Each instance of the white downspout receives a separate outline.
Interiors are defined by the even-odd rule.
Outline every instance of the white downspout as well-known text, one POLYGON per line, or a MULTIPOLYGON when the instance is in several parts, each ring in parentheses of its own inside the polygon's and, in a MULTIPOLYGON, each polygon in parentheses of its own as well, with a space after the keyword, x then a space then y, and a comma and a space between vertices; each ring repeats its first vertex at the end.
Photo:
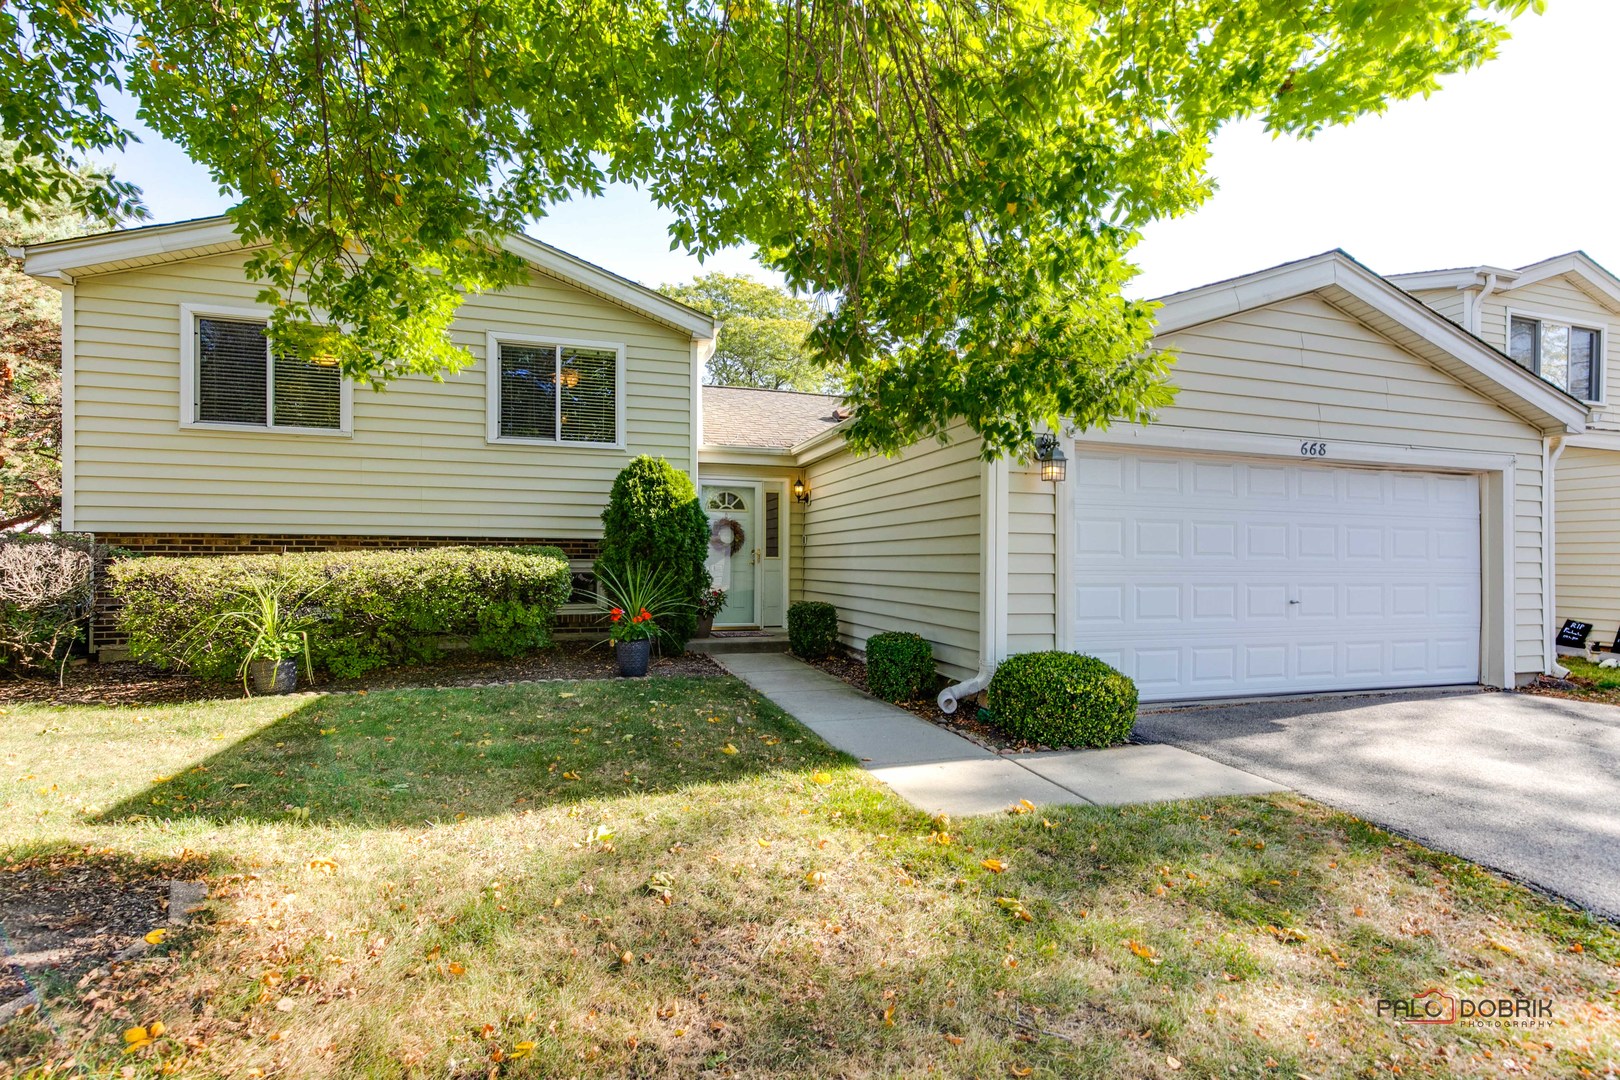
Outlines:
POLYGON ((1487 275, 1485 282, 1477 294, 1465 294, 1467 309, 1465 313, 1465 328, 1477 337, 1482 335, 1482 318, 1484 302, 1494 291, 1498 283, 1497 275, 1493 273, 1487 275))
POLYGON ((1006 544, 1007 464, 1004 458, 984 466, 982 480, 984 497, 981 515, 981 624, 979 648, 980 658, 978 672, 970 678, 947 687, 938 694, 937 703, 944 714, 955 714, 960 701, 982 691, 988 686, 1005 646, 1006 544))
POLYGON ((1568 677, 1569 670, 1556 662, 1555 630, 1556 616, 1556 534, 1555 477, 1557 464, 1567 445, 1565 436, 1544 436, 1543 475, 1543 554, 1544 670, 1556 678, 1568 677))

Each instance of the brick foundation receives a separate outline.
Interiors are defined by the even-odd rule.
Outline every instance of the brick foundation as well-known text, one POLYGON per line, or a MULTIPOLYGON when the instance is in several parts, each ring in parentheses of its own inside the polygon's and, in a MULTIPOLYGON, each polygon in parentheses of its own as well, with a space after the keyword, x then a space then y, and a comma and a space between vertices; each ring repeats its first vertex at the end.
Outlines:
MULTIPOLYGON (((196 556, 259 555, 329 551, 379 550, 453 546, 553 546, 561 549, 572 559, 592 559, 599 552, 596 539, 561 539, 522 537, 393 536, 329 536, 301 534, 107 533, 95 533, 96 541, 139 554, 185 557, 196 556)), ((107 590, 99 588, 91 618, 90 651, 98 655, 102 649, 121 654, 128 640, 115 624, 116 605, 107 590)), ((598 616, 582 613, 562 613, 556 622, 559 630, 591 629, 600 621, 598 616)))

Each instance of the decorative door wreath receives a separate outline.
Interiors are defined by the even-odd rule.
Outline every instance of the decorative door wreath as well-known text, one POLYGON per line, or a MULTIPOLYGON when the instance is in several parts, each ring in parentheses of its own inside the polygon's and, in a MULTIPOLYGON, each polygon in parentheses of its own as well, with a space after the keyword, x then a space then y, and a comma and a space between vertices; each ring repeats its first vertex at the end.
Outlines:
POLYGON ((729 547, 729 554, 734 556, 741 548, 745 541, 745 534, 741 525, 736 519, 729 517, 715 519, 711 526, 711 546, 718 548, 729 547))

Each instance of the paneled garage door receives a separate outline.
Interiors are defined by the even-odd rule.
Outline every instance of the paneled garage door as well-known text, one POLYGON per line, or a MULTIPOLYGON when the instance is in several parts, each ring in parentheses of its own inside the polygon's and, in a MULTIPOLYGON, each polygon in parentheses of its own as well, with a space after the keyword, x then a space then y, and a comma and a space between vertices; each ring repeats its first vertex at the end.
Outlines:
POLYGON ((1079 448, 1071 472, 1076 508, 1073 573, 1076 649, 1105 659, 1136 679, 1143 700, 1469 683, 1479 679, 1481 598, 1479 485, 1474 476, 1079 448))

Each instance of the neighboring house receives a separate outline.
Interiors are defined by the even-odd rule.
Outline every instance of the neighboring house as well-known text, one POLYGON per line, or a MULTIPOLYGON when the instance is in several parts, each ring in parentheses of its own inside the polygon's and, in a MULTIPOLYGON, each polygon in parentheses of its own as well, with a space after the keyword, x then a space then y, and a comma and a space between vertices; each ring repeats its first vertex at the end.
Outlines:
POLYGON ((1055 647, 1093 652, 1134 676, 1146 700, 1476 682, 1509 687, 1550 669, 1551 574, 1543 475, 1553 446, 1584 429, 1586 406, 1338 251, 1164 298, 1158 343, 1176 349, 1177 400, 1154 423, 1062 438, 1067 480, 1043 481, 1039 463, 985 462, 965 428, 892 457, 856 457, 844 445, 835 397, 698 386, 715 328, 706 317, 524 237, 511 243, 534 267, 528 285, 468 301, 454 331, 480 362, 443 382, 406 378, 382 393, 333 388, 331 375, 276 363, 239 321, 257 317, 228 225, 213 220, 31 247, 28 271, 64 285, 69 525, 142 550, 225 551, 475 540, 560 542, 581 559, 582 590, 611 476, 635 452, 660 453, 695 476, 717 536, 710 568, 731 593, 719 625, 779 627, 792 599, 822 599, 838 606, 844 642, 857 650, 878 630, 911 629, 932 640, 951 701, 980 689, 998 661, 1015 652, 1055 647), (591 389, 583 409, 556 403, 548 386, 591 389), (294 402, 291 428, 277 426, 282 385, 294 402))
POLYGON ((1392 276, 1390 280, 1527 368, 1584 402, 1589 410, 1586 432, 1552 440, 1549 489, 1556 511, 1552 527, 1557 623, 1570 618, 1593 624, 1592 642, 1612 647, 1620 631, 1620 392, 1610 395, 1620 371, 1620 280, 1582 252, 1571 252, 1515 269, 1480 266, 1392 276))

